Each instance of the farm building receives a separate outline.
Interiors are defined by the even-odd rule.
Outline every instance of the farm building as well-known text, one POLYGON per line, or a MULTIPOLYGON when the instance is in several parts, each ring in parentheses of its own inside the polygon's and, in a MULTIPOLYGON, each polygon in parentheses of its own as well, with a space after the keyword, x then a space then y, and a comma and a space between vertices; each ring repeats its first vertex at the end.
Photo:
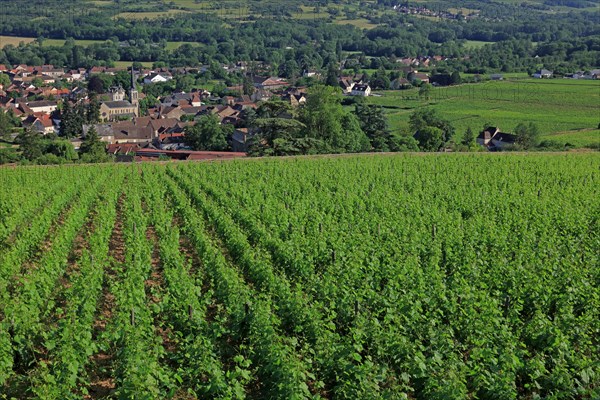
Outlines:
POLYGON ((516 143, 516 135, 510 133, 506 133, 502 132, 496 127, 488 127, 480 133, 477 139, 477 143, 487 148, 488 150, 493 151, 500 150, 516 143))

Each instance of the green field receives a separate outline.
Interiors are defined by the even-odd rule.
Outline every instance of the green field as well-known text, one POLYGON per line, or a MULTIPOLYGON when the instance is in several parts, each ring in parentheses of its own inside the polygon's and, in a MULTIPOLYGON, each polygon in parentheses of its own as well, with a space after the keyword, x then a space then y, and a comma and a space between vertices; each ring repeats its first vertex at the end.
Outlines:
POLYGON ((478 49, 484 46, 489 44, 493 44, 494 42, 475 41, 473 40, 466 40, 464 46, 464 47, 472 49, 478 49))
MULTIPOLYGON (((36 40, 35 38, 23 37, 0 36, 0 49, 9 44, 14 46, 18 46, 22 42, 26 44, 32 42, 36 40)), ((184 44, 199 45, 199 43, 193 42, 185 42, 180 41, 176 42, 167 42, 166 50, 173 50, 178 48, 184 44)), ((62 46, 65 44, 65 40, 59 39, 44 39, 42 45, 43 46, 62 46)), ((75 40, 75 44, 81 46, 88 46, 92 44, 105 42, 101 40, 75 40)))
POLYGON ((351 20, 343 19, 336 20, 335 23, 336 24, 344 25, 347 24, 355 26, 360 29, 372 29, 378 26, 378 25, 370 23, 368 19, 363 18, 359 18, 361 19, 355 19, 351 20))
POLYGON ((599 209, 600 156, 594 153, 556 154, 484 154, 376 155, 248 160, 222 162, 2 168, 0 176, 0 335, 0 392, 4 398, 77 399, 477 399, 596 398, 600 395, 600 355, 597 336, 600 328, 599 209))
MULTIPOLYGON (((114 61, 114 66, 118 68, 127 68, 131 67, 132 63, 131 61, 116 61, 115 63, 114 61)), ((151 68, 153 64, 153 62, 139 62, 146 68, 151 68)))
POLYGON ((183 13, 187 13, 187 11, 179 10, 166 10, 168 11, 146 12, 126 12, 120 13, 115 15, 114 18, 135 19, 154 19, 170 17, 176 16, 183 13))
POLYGON ((553 135, 553 140, 564 140, 573 144, 583 145, 597 143, 600 139, 592 129, 597 129, 600 122, 598 111, 600 100, 600 81, 578 81, 562 79, 546 80, 523 79, 514 81, 489 82, 432 89, 429 101, 419 97, 417 89, 401 91, 380 91, 381 97, 368 97, 368 103, 384 106, 392 129, 403 131, 408 130, 408 118, 414 110, 424 108, 435 109, 444 118, 449 120, 461 134, 469 127, 478 131, 485 123, 500 127, 504 131, 511 132, 520 122, 537 124, 544 137, 553 135))

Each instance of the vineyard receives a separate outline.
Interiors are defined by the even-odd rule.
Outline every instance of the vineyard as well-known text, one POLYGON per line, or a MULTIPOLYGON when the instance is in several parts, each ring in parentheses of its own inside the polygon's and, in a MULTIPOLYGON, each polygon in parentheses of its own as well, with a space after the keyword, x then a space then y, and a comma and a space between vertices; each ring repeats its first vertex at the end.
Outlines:
POLYGON ((215 163, 0 168, 0 399, 594 399, 600 398, 600 156, 590 153, 534 155, 394 155, 235 161, 215 163))

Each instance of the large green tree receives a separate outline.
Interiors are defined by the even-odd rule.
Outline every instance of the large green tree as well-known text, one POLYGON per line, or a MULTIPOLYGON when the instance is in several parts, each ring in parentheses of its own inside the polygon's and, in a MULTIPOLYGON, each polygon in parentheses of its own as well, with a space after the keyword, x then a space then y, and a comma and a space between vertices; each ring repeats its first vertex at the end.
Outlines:
POLYGON ((435 127, 442 130, 444 143, 450 141, 455 132, 454 127, 450 123, 450 122, 440 117, 434 109, 421 109, 412 113, 409 118, 409 124, 412 131, 416 133, 423 128, 429 126, 435 127))
POLYGON ((534 149, 539 143, 539 136, 540 134, 539 129, 536 124, 532 123, 527 124, 521 123, 515 128, 516 140, 517 145, 526 150, 534 149))
POLYGON ((26 129, 21 133, 17 136, 16 141, 19 145, 21 152, 21 157, 27 160, 32 161, 42 156, 46 152, 47 144, 42 135, 39 133, 29 129, 26 129))
POLYGON ((111 160, 110 156, 106 152, 105 143, 101 141, 100 137, 97 132, 93 125, 88 131, 85 136, 80 148, 81 158, 82 162, 90 163, 105 162, 111 160))
POLYGON ((355 104, 355 114, 360 122, 361 128, 365 133, 370 141, 372 149, 375 151, 391 151, 390 145, 391 135, 388 126, 387 118, 385 116, 382 107, 361 103, 355 104))
POLYGON ((8 75, 4 73, 0 72, 0 85, 7 87, 10 85, 11 81, 8 75))
POLYGON ((62 102, 61 116, 61 120, 59 132, 60 136, 67 138, 72 138, 81 136, 83 132, 83 125, 86 121, 87 117, 87 111, 81 102, 74 107, 67 101, 62 102))
POLYGON ((233 126, 226 124, 221 124, 217 116, 213 115, 205 115, 200 118, 195 125, 186 127, 185 130, 185 141, 193 150, 212 151, 222 151, 227 150, 229 146, 227 140, 228 135, 232 134, 233 126))
POLYGON ((343 108, 341 104, 341 96, 339 88, 334 88, 329 86, 317 85, 309 89, 308 98, 305 106, 301 109, 300 121, 306 125, 305 136, 315 139, 321 140, 329 146, 331 152, 352 152, 363 151, 367 149, 367 139, 358 122, 355 117, 347 113, 343 108))
POLYGON ((416 133, 415 138, 419 143, 419 147, 424 151, 431 152, 438 151, 442 148, 444 144, 443 135, 443 131, 437 127, 431 126, 426 126, 421 129, 416 133))

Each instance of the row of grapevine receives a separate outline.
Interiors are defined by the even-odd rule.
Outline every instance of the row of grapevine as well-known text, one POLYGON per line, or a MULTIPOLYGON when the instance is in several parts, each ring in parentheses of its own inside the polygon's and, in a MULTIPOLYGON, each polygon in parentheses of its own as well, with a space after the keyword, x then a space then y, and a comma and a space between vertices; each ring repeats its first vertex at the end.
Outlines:
POLYGON ((544 155, 450 155, 421 156, 389 155, 324 158, 299 158, 207 163, 139 164, 72 168, 8 169, 1 179, 14 195, 0 194, 0 294, 0 397, 55 399, 135 398, 236 399, 273 398, 389 399, 516 398, 582 399, 600 396, 600 251, 599 158, 594 154, 544 155))
POLYGON ((23 226, 27 226, 31 220, 32 216, 50 201, 58 193, 64 190, 69 183, 63 179, 58 178, 42 182, 28 182, 22 187, 22 191, 16 191, 12 192, 7 190, 4 194, 10 194, 9 198, 0 200, 0 202, 5 208, 0 214, 0 247, 11 247, 10 238, 14 239, 17 236, 19 231, 23 230, 23 226), (31 186, 35 187, 35 193, 30 190, 31 186))
POLYGON ((116 352, 115 375, 117 386, 116 395, 122 398, 159 398, 169 384, 169 378, 159 361, 165 352, 160 338, 156 333, 153 314, 148 301, 145 283, 150 276, 151 266, 152 243, 148 241, 146 235, 148 216, 142 207, 142 193, 144 189, 139 173, 136 169, 127 180, 128 191, 125 198, 123 214, 125 261, 117 271, 118 278, 111 290, 115 297, 116 307, 114 316, 108 331, 116 352))
POLYGON ((204 222, 190 205, 189 200, 173 181, 166 181, 170 194, 173 198, 183 219, 186 232, 194 244, 208 276, 214 286, 215 296, 227 309, 231 323, 235 328, 238 340, 248 341, 248 354, 256 370, 257 377, 264 386, 265 396, 276 398, 285 398, 294 399, 311 397, 307 382, 310 377, 306 365, 298 359, 292 347, 293 342, 288 338, 281 336, 277 331, 278 319, 271 313, 272 301, 266 294, 253 293, 226 259, 223 254, 206 235, 204 222))
MULTIPOLYGON (((31 253, 40 246, 53 225, 57 227, 56 235, 59 239, 51 238, 51 245, 58 243, 54 252, 44 253, 41 265, 45 266, 44 271, 53 270, 58 259, 67 259, 69 247, 67 238, 60 238, 59 230, 73 236, 81 225, 76 221, 84 219, 87 212, 84 206, 71 205, 69 212, 63 212, 64 207, 72 204, 75 198, 91 200, 96 194, 94 185, 85 189, 83 185, 87 177, 83 174, 80 181, 74 183, 65 191, 56 197, 52 203, 33 219, 32 223, 16 240, 8 251, 2 254, 0 261, 1 268, 0 279, 0 314, 1 318, 0 329, 0 382, 4 382, 11 374, 14 358, 14 353, 18 354, 21 364, 26 366, 31 360, 34 348, 22 330, 34 332, 39 321, 37 317, 33 320, 29 320, 27 316, 31 313, 36 314, 40 311, 38 307, 44 302, 38 297, 38 286, 47 283, 42 281, 36 282, 27 275, 31 275, 37 280, 44 275, 22 270, 23 263, 31 257, 31 253), (30 299, 13 298, 14 290, 20 290, 27 295, 30 299), (55 225, 60 212, 67 222, 60 226, 55 225), (74 221, 68 221, 68 215, 74 215, 74 221), (74 214, 69 213, 74 210, 74 214)), ((45 290, 51 290, 53 285, 47 285, 45 290)))
POLYGON ((177 346, 167 357, 175 365, 174 378, 195 395, 205 398, 243 398, 245 391, 244 386, 250 378, 250 372, 246 370, 247 364, 241 355, 237 357, 235 370, 227 371, 223 363, 213 329, 207 322, 206 307, 211 303, 211 290, 203 292, 203 286, 207 284, 203 269, 198 265, 192 267, 192 260, 184 257, 181 252, 180 243, 180 229, 174 221, 175 217, 174 211, 164 201, 167 196, 165 187, 160 185, 160 171, 147 169, 143 171, 149 198, 148 207, 152 212, 150 218, 156 228, 161 265, 165 281, 165 295, 161 310, 164 328, 171 333, 171 339, 177 346))
MULTIPOLYGON (((526 386, 532 391, 540 384, 526 380, 537 379, 558 389, 583 387, 572 380, 549 378, 576 366, 583 376, 590 376, 590 358, 584 350, 576 361, 570 356, 552 371, 539 364, 523 363, 516 344, 532 342, 519 330, 528 320, 515 314, 521 299, 544 287, 533 274, 536 264, 546 264, 556 258, 556 253, 541 259, 532 258, 522 267, 522 257, 498 270, 496 261, 515 251, 532 254, 531 243, 511 241, 510 231, 529 230, 548 243, 537 241, 534 247, 559 251, 571 240, 564 233, 566 223, 571 237, 578 237, 581 256, 574 260, 582 270, 572 282, 572 293, 578 293, 580 305, 593 300, 580 287, 588 287, 592 264, 598 259, 591 250, 597 241, 597 232, 578 229, 585 226, 569 219, 592 220, 599 207, 592 205, 582 212, 578 209, 595 197, 588 191, 595 175, 588 168, 573 167, 568 181, 564 176, 564 161, 545 166, 543 172, 530 170, 539 167, 539 159, 516 157, 513 161, 522 168, 517 172, 505 171, 502 179, 483 181, 480 169, 481 157, 460 160, 472 165, 459 164, 447 157, 440 160, 391 157, 368 163, 355 159, 356 166, 348 167, 349 162, 336 160, 321 161, 318 174, 300 162, 276 162, 256 168, 244 163, 233 163, 228 167, 188 168, 187 173, 220 186, 228 193, 218 197, 249 232, 258 226, 249 216, 262 219, 269 235, 263 242, 275 259, 284 260, 277 251, 291 248, 289 265, 323 266, 320 274, 310 275, 308 291, 324 301, 333 296, 332 309, 337 315, 336 327, 348 327, 355 318, 356 310, 378 317, 366 328, 370 350, 381 362, 387 359, 401 377, 405 377, 419 395, 431 397, 447 390, 458 395, 475 390, 481 393, 504 393, 509 398, 526 386), (514 282, 525 282, 517 293, 495 288, 508 277, 514 282), (464 322, 445 332, 438 327, 461 318, 464 322), (368 179, 354 180, 344 172, 355 173, 360 168, 368 179), (503 314, 509 300, 507 312, 519 318, 508 325, 503 314), (450 355, 449 348, 455 352, 451 358, 441 360, 438 355, 450 355), (438 384, 442 376, 454 385, 438 384), (537 176, 537 182, 527 182, 527 175, 537 176), (476 263, 484 268, 473 269, 470 263, 476 263), (527 212, 536 217, 528 223, 527 212), (564 198, 572 199, 573 203, 557 201, 564 198), (391 359, 389 349, 399 354, 391 359), (301 171, 303 180, 293 179, 301 171), (330 261, 333 253, 339 262, 330 261), (573 191, 574 186, 588 190, 573 191), (379 324, 386 329, 372 329, 379 324)), ((495 163, 504 168, 509 164, 500 159, 484 161, 492 171, 495 163)), ((585 336, 592 334, 593 324, 586 324, 585 336)), ((566 264, 559 269, 568 271, 566 264)))
POLYGON ((101 188, 100 195, 96 200, 96 206, 91 222, 91 231, 86 239, 88 247, 84 248, 76 261, 77 269, 68 276, 69 283, 62 294, 64 298, 64 309, 58 322, 50 325, 52 329, 47 333, 44 345, 48 352, 48 363, 40 363, 33 375, 33 387, 36 397, 43 399, 65 399, 73 397, 78 393, 87 394, 85 389, 77 390, 85 387, 87 380, 84 372, 90 357, 98 349, 92 335, 94 318, 96 318, 97 305, 103 287, 105 267, 108 262, 108 248, 116 217, 116 205, 123 178, 123 171, 115 169, 111 175, 110 183, 101 188))
POLYGON ((235 225, 227 213, 219 210, 203 195, 194 189, 189 181, 185 182, 189 195, 204 211, 215 225, 216 230, 222 235, 225 244, 235 261, 242 269, 250 280, 260 289, 268 292, 276 302, 278 315, 282 320, 282 324, 287 333, 300 339, 301 354, 310 359, 314 358, 313 372, 317 372, 316 377, 320 379, 316 383, 321 386, 328 382, 326 389, 335 385, 334 391, 342 398, 364 397, 368 392, 373 396, 388 396, 389 388, 394 391, 398 391, 397 384, 392 378, 387 376, 390 371, 385 366, 370 362, 357 366, 362 359, 360 352, 363 346, 356 340, 359 336, 355 335, 351 326, 349 334, 342 338, 331 330, 332 323, 322 318, 324 313, 321 303, 314 303, 309 295, 298 285, 292 288, 290 282, 275 273, 276 269, 264 253, 254 251, 243 232, 235 225))

